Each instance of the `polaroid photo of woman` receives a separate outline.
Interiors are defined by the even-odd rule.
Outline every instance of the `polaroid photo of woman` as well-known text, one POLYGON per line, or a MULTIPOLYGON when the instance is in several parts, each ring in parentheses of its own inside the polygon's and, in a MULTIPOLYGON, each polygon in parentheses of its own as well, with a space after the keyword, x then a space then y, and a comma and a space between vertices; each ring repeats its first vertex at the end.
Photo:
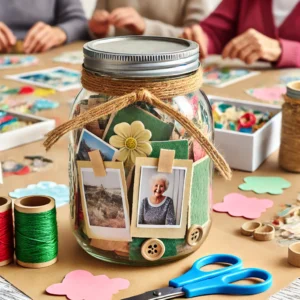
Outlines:
POLYGON ((157 165, 159 159, 151 158, 137 158, 136 165, 133 203, 131 232, 133 236, 140 237, 164 237, 181 238, 184 236, 187 219, 187 211, 189 199, 191 178, 192 161, 188 160, 174 160, 174 164, 172 169, 172 173, 164 173, 158 172, 157 165))

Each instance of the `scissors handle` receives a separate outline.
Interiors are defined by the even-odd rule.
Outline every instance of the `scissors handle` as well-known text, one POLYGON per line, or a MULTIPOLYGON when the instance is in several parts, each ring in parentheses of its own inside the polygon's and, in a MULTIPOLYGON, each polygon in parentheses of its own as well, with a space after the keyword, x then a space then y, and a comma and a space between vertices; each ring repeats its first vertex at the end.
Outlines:
POLYGON ((212 254, 214 255, 209 255, 201 258, 196 261, 195 262, 189 271, 179 277, 173 279, 169 282, 169 286, 176 287, 181 287, 192 283, 201 281, 218 276, 220 276, 242 268, 242 260, 234 255, 226 254, 212 254), (229 266, 216 270, 204 272, 199 269, 204 266, 215 263, 226 263, 230 264, 229 266))
POLYGON ((226 274, 199 282, 190 284, 183 287, 183 291, 185 292, 185 297, 189 298, 203 295, 218 294, 227 294, 244 295, 248 295, 257 294, 265 291, 271 287, 272 283, 272 275, 268 272, 264 270, 260 269, 252 268, 244 269, 232 271, 231 273, 226 274), (245 279, 248 278, 257 278, 265 281, 255 284, 243 285, 233 284, 230 282, 236 282, 236 281, 245 279))

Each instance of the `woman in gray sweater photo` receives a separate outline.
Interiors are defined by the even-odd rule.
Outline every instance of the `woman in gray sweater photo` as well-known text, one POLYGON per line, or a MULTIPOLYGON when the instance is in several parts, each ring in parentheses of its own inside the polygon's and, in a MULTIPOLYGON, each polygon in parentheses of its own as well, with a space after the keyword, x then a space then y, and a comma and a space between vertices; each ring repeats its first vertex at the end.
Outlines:
POLYGON ((173 200, 169 197, 164 195, 169 186, 169 180, 164 176, 159 174, 151 177, 150 183, 152 195, 149 196, 143 199, 140 204, 138 223, 141 225, 145 224, 152 225, 176 225, 176 218, 174 208, 173 200))

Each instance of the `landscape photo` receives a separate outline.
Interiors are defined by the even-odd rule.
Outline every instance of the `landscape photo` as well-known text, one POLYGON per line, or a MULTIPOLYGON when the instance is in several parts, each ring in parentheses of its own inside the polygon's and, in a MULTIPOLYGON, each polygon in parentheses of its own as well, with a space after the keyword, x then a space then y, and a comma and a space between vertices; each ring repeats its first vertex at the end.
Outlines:
POLYGON ((90 226, 117 228, 126 228, 124 204, 125 202, 123 198, 124 193, 122 187, 119 172, 117 169, 106 169, 107 175, 103 177, 95 177, 92 169, 84 169, 82 171, 83 185, 88 217, 90 226))
POLYGON ((95 150, 99 150, 102 157, 103 161, 112 161, 117 150, 95 135, 85 129, 83 129, 81 135, 77 152, 77 160, 88 161, 90 160, 88 153, 95 150))

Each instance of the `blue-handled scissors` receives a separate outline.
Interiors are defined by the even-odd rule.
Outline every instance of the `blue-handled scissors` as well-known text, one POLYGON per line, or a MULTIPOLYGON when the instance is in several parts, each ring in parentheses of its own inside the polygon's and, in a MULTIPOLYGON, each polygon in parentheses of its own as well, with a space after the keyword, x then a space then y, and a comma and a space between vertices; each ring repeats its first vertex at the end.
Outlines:
POLYGON ((265 270, 254 268, 243 269, 242 260, 234 255, 224 254, 214 254, 198 259, 189 271, 181 276, 171 280, 169 283, 169 287, 153 290, 139 295, 124 299, 122 300, 161 300, 172 299, 180 297, 190 298, 204 295, 217 294, 224 294, 247 295, 257 294, 268 290, 272 284, 272 275, 265 270), (205 266, 213 263, 224 263, 229 265, 220 269, 205 272, 199 269, 205 266), (257 278, 264 281, 256 284, 242 285, 231 283, 248 278, 257 278))

